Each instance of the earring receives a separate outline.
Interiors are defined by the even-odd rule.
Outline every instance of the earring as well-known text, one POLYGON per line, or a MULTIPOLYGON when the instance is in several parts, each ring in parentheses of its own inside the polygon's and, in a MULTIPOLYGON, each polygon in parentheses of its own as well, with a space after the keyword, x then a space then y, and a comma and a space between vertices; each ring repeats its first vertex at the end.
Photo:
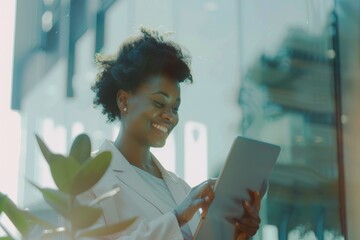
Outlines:
POLYGON ((123 111, 126 112, 127 110, 126 106, 125 108, 124 106, 123 111))

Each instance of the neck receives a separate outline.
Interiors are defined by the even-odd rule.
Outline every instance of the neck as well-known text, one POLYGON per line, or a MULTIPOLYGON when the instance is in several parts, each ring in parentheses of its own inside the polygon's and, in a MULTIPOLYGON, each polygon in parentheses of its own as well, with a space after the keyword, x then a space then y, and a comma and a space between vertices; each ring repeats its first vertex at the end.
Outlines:
POLYGON ((133 138, 124 131, 120 131, 118 135, 114 143, 114 144, 119 150, 130 164, 139 168, 153 175, 154 176, 162 179, 162 175, 159 169, 154 162, 151 155, 149 146, 145 146, 135 139, 133 138))
POLYGON ((119 150, 130 164, 142 169, 147 170, 151 169, 154 166, 150 151, 150 147, 146 146, 143 145, 134 139, 127 135, 125 131, 120 131, 114 143, 114 144, 119 150))

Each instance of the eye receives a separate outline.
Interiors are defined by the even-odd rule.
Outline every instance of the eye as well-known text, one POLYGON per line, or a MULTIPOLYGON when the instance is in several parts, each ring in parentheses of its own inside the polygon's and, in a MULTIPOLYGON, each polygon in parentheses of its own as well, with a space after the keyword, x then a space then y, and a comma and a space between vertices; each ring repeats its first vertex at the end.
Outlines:
POLYGON ((161 108, 165 106, 165 104, 157 101, 153 101, 153 102, 155 106, 156 107, 161 108))

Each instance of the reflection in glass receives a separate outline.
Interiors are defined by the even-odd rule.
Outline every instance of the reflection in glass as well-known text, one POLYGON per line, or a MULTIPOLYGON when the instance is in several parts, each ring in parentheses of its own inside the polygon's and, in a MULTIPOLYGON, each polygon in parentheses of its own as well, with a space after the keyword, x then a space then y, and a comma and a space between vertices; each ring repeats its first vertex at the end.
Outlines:
MULTIPOLYGON (((335 120, 334 77, 333 61, 336 55, 332 45, 331 13, 333 6, 329 1, 311 1, 297 2, 291 1, 292 5, 286 4, 279 0, 269 1, 280 8, 271 7, 269 11, 262 8, 254 1, 243 2, 240 6, 244 9, 257 11, 257 19, 252 22, 243 20, 241 36, 243 60, 242 67, 244 71, 239 98, 239 103, 243 112, 242 131, 245 136, 278 144, 283 148, 270 179, 270 187, 265 201, 266 211, 264 220, 267 224, 277 226, 279 239, 342 239, 340 213, 338 179, 337 146, 335 120)), ((255 13, 243 11, 242 18, 255 13)))

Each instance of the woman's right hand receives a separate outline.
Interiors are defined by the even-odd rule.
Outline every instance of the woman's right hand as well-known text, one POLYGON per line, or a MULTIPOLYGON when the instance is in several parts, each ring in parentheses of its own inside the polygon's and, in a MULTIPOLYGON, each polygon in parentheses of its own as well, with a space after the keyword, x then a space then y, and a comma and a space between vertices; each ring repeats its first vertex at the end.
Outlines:
POLYGON ((202 214, 204 215, 211 204, 215 196, 213 189, 217 179, 210 179, 205 181, 191 189, 187 196, 179 206, 175 210, 174 208, 174 213, 177 218, 180 227, 187 223, 193 216, 197 212, 199 208, 202 208, 202 214))

